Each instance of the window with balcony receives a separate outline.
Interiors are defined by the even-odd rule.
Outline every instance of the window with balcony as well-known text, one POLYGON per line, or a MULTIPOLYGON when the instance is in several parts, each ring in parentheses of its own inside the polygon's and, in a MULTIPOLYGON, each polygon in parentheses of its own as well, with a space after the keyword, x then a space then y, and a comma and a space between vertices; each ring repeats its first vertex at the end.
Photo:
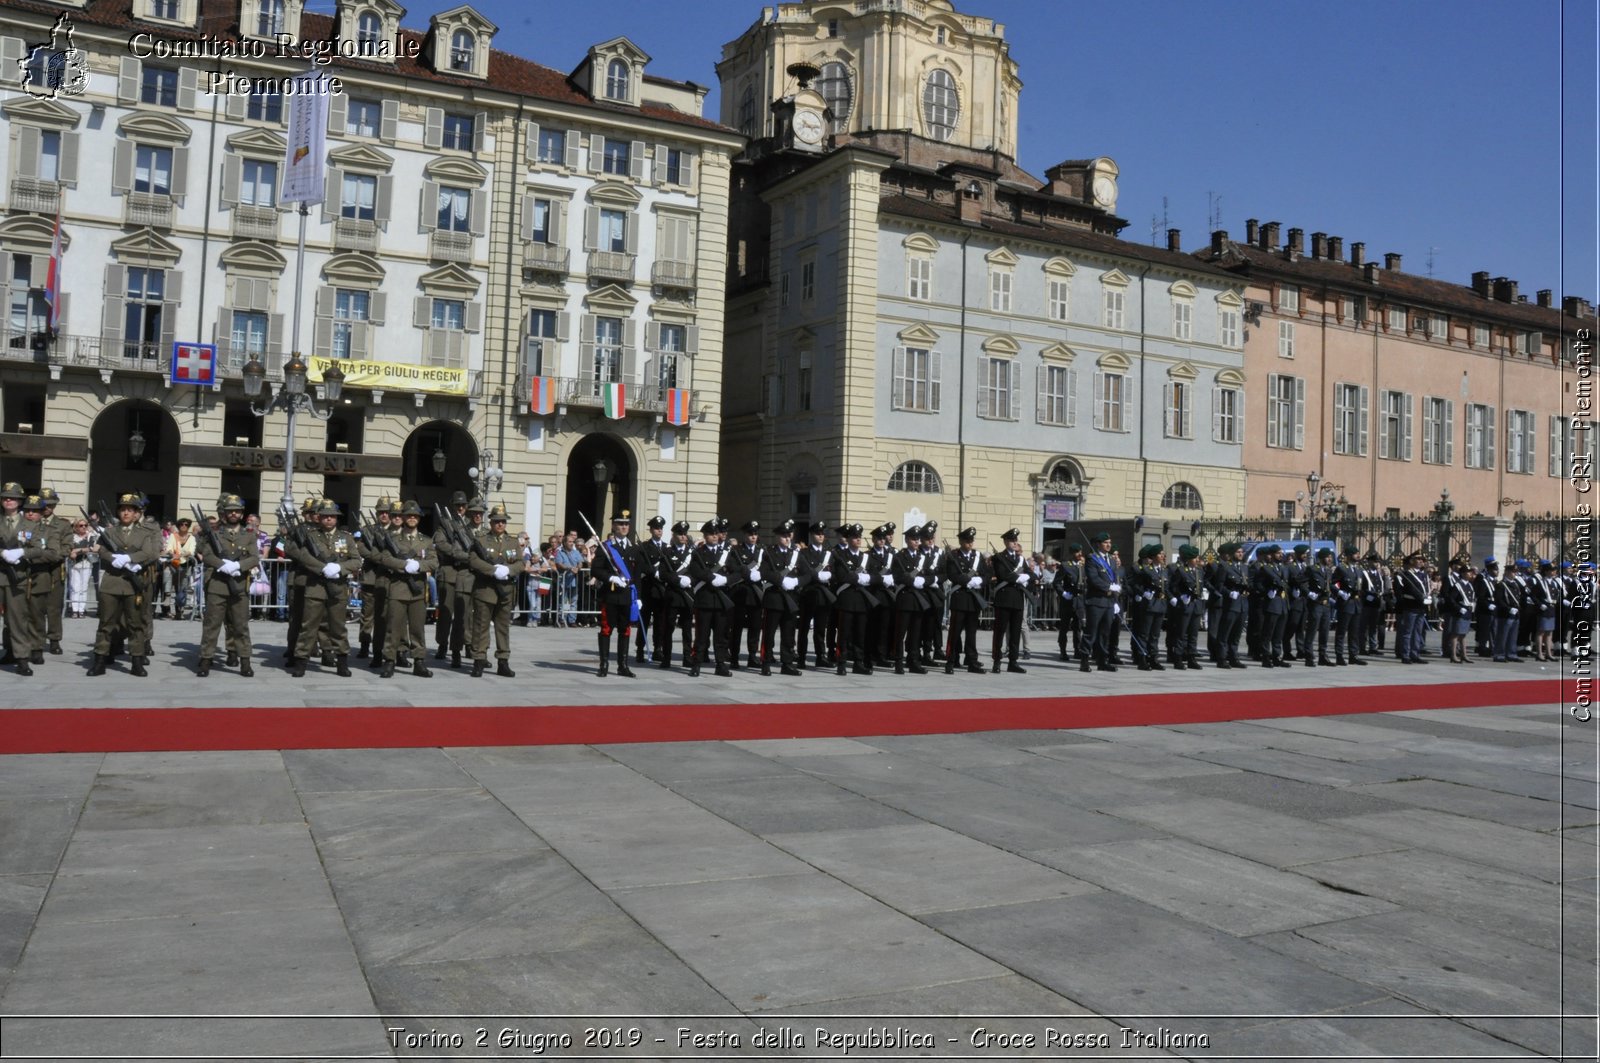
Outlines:
POLYGON ((382 105, 380 101, 370 100, 351 97, 346 101, 345 135, 377 138, 381 132, 382 112, 382 105))
POLYGON ((471 229, 471 191, 467 189, 447 186, 439 186, 437 199, 435 228, 442 232, 468 233, 471 229))
POLYGON ((48 335, 49 307, 45 300, 43 289, 45 278, 34 276, 40 271, 34 268, 33 256, 25 254, 10 255, 12 266, 9 290, 6 345, 12 349, 25 350, 48 335))
POLYGON ((127 284, 124 312, 124 357, 154 359, 161 357, 164 307, 165 277, 163 270, 129 266, 126 270, 127 284))
POLYGON ((337 289, 334 304, 333 343, 332 355, 341 359, 358 356, 354 333, 358 329, 363 328, 370 316, 370 293, 362 290, 337 289))
POLYGON ((178 103, 179 75, 178 71, 145 65, 142 70, 141 79, 140 102, 155 106, 175 109, 178 103))
POLYGON ((606 98, 611 100, 626 101, 630 98, 631 71, 628 63, 621 59, 612 59, 607 66, 605 89, 606 98))
POLYGON ((173 148, 141 144, 135 147, 135 161, 132 190, 136 192, 157 195, 171 195, 172 184, 173 148))
POLYGON ((274 161, 266 161, 246 158, 240 161, 240 182, 238 204, 273 209, 276 205, 278 164, 274 161))
POLYGON ((39 180, 54 183, 60 180, 61 164, 62 134, 58 131, 42 129, 39 133, 37 176, 39 180))
POLYGON ((602 385, 624 382, 624 324, 621 318, 598 315, 594 320, 594 340, 593 359, 594 383, 592 394, 597 397, 602 395, 602 385))
POLYGON ((265 361, 268 348, 268 334, 269 316, 266 312, 250 311, 235 311, 231 314, 230 353, 245 362, 253 355, 260 356, 265 361))
POLYGON ((680 379, 687 379, 686 366, 681 362, 686 356, 688 327, 682 324, 662 323, 658 326, 659 344, 655 359, 655 380, 648 382, 662 390, 680 387, 680 379))
POLYGON ((447 114, 443 117, 443 135, 442 146, 447 149, 470 151, 474 150, 476 127, 476 120, 473 115, 447 114))
POLYGON ((523 374, 527 378, 556 375, 559 371, 559 364, 557 340, 558 314, 554 309, 535 309, 529 310, 524 345, 523 374))
POLYGON ((610 208, 602 208, 599 212, 599 224, 597 249, 615 253, 623 253, 627 251, 627 239, 628 211, 610 208))
POLYGON ((564 165, 566 160, 567 144, 567 135, 565 130, 540 126, 537 142, 537 162, 555 165, 564 165))
POLYGON ((377 177, 373 175, 345 173, 342 180, 340 207, 340 217, 350 220, 373 221, 376 217, 377 177))
POLYGON ((454 71, 472 72, 474 65, 474 56, 476 48, 476 38, 469 30, 459 29, 452 34, 449 58, 450 69, 454 71))

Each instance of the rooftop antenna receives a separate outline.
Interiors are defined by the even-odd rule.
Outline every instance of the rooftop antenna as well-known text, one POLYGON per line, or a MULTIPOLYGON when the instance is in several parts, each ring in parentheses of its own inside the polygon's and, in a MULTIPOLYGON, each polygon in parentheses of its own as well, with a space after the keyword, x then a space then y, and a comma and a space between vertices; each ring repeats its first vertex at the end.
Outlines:
POLYGON ((1151 245, 1157 247, 1160 243, 1160 238, 1165 232, 1169 226, 1168 215, 1168 197, 1162 196, 1162 210, 1160 216, 1152 216, 1151 229, 1151 245))
POLYGON ((1442 249, 1433 246, 1429 246, 1426 261, 1426 275, 1431 278, 1435 276, 1435 261, 1436 253, 1442 249))
POLYGON ((1220 229, 1222 224, 1222 214, 1221 210, 1222 196, 1214 191, 1208 193, 1208 232, 1214 232, 1220 229))

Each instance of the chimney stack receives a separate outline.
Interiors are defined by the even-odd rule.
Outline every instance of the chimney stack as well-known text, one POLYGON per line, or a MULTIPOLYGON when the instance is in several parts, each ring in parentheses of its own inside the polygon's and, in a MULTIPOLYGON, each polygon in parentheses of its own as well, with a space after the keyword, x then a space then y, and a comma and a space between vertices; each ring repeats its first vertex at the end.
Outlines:
POLYGON ((1313 232, 1312 237, 1312 260, 1320 260, 1328 257, 1328 239, 1326 234, 1321 232, 1313 232))
POLYGON ((1261 245, 1263 249, 1270 251, 1277 250, 1280 232, 1282 227, 1280 222, 1273 221, 1262 226, 1262 234, 1261 245))
POLYGON ((965 187, 958 192, 958 212, 960 220, 965 223, 980 224, 983 202, 981 190, 976 181, 970 179, 965 187))
POLYGON ((1489 299, 1493 297, 1490 282, 1490 274, 1486 271, 1477 271, 1472 274, 1471 286, 1474 293, 1484 298, 1489 299))
POLYGON ((1252 218, 1246 220, 1246 244, 1252 246, 1257 245, 1259 238, 1259 223, 1257 219, 1252 218))
POLYGON ((1304 248, 1304 231, 1299 228, 1289 228, 1287 235, 1287 241, 1286 250, 1291 258, 1302 255, 1304 248))
POLYGON ((1537 305, 1546 308, 1552 308, 1552 301, 1553 291, 1550 289, 1543 289, 1536 292, 1537 305))
POLYGON ((1563 312, 1569 316, 1580 318, 1592 317, 1593 309, 1584 297, 1574 296, 1564 296, 1562 304, 1563 312))
POLYGON ((1175 252, 1181 252, 1181 233, 1179 228, 1169 228, 1167 231, 1167 250, 1175 252))
POLYGON ((1518 301, 1518 282, 1504 277, 1495 277, 1493 281, 1494 300, 1499 302, 1514 303, 1518 301))
POLYGON ((1365 279, 1368 284, 1375 286, 1379 285, 1379 268, 1377 263, 1365 263, 1363 267, 1365 279))
POLYGON ((1215 230, 1211 235, 1211 253, 1215 256, 1221 255, 1228 241, 1228 234, 1226 230, 1215 230))
POLYGON ((1353 242, 1351 245, 1350 264, 1355 267, 1363 267, 1365 263, 1364 255, 1365 247, 1364 242, 1353 242))
POLYGON ((1394 272, 1401 272, 1402 254, 1393 252, 1384 254, 1384 267, 1387 271, 1394 272))
POLYGON ((1339 236, 1331 236, 1328 240, 1327 256, 1326 257, 1333 261, 1343 261, 1343 238, 1339 236))

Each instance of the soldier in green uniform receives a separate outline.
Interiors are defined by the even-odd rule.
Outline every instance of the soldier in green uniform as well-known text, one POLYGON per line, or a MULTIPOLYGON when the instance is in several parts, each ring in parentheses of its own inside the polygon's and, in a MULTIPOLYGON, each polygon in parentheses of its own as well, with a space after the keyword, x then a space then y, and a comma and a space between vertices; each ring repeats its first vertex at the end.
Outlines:
MULTIPOLYGON (((12 606, 12 598, 17 592, 14 588, 20 581, 20 571, 17 564, 0 559, 0 609, 6 614, 3 641, 4 652, 0 659, 0 665, 16 664, 19 659, 16 649, 17 626, 22 620, 21 608, 12 606)), ((21 506, 26 496, 20 484, 9 482, 0 487, 0 545, 7 549, 16 549, 15 540, 23 521, 21 506)), ((19 657, 26 663, 28 655, 24 651, 19 657)))
POLYGON ((495 505, 488 515, 489 530, 476 533, 484 551, 474 550, 469 556, 469 572, 462 575, 470 580, 474 617, 469 629, 470 651, 473 661, 471 675, 475 678, 483 675, 487 663, 489 635, 492 626, 496 644, 497 675, 509 678, 515 675, 509 664, 511 615, 515 606, 518 581, 525 568, 521 546, 516 537, 507 533, 508 513, 503 505, 495 505))
MULTIPOLYGON (((284 656, 284 664, 292 670, 296 663, 304 614, 304 594, 307 583, 305 552, 295 545, 293 538, 285 527, 280 529, 279 537, 289 567, 288 580, 288 626, 284 656)), ((301 514, 302 520, 308 525, 316 523, 314 515, 320 499, 308 497, 302 505, 301 514)))
MULTIPOLYGON (((466 629, 470 614, 470 584, 464 596, 458 587, 459 577, 468 571, 468 554, 453 542, 449 532, 443 526, 436 528, 433 537, 433 547, 437 565, 435 573, 436 604, 435 639, 435 659, 442 660, 449 654, 453 656, 452 665, 459 668, 467 637, 466 629)), ((455 491, 449 504, 455 517, 464 518, 469 500, 463 491, 455 491)))
POLYGON ((219 501, 220 523, 214 531, 215 547, 210 534, 200 533, 196 547, 197 557, 206 568, 204 616, 197 672, 201 678, 209 674, 219 633, 225 625, 230 655, 237 655, 240 676, 248 678, 253 675, 249 626, 249 585, 260 564, 257 535, 243 524, 245 504, 237 494, 225 494, 219 501))
POLYGON ((1 555, 12 571, 12 593, 8 607, 17 610, 13 650, 17 659, 16 668, 19 675, 32 675, 31 665, 44 663, 45 619, 53 569, 58 569, 65 554, 65 542, 43 519, 44 504, 38 495, 29 495, 22 506, 23 520, 1 555))
MULTIPOLYGON (((53 655, 62 655, 63 620, 67 579, 66 559, 71 548, 63 546, 63 559, 61 564, 52 570, 52 580, 46 617, 46 629, 45 636, 48 643, 48 652, 53 655)), ((66 518, 58 516, 55 511, 60 501, 59 496, 54 489, 45 487, 38 493, 45 506, 41 519, 64 544, 70 544, 72 532, 72 522, 66 518)))
MULTIPOLYGON (((373 558, 378 548, 357 532, 358 550, 364 561, 361 582, 361 595, 362 607, 359 626, 359 649, 356 656, 365 660, 372 652, 376 658, 381 656, 382 606, 380 584, 382 580, 382 568, 373 558), (373 647, 376 642, 378 649, 374 652, 373 647)), ((378 525, 385 530, 389 525, 389 498, 385 496, 376 500, 375 511, 378 525)))
POLYGON ((380 560, 392 575, 388 595, 388 637, 393 638, 395 658, 386 663, 381 674, 385 679, 393 676, 397 659, 409 650, 413 661, 413 674, 419 677, 430 677, 432 673, 426 666, 426 576, 438 568, 432 541, 418 530, 423 509, 414 499, 405 502, 401 509, 402 527, 391 534, 400 556, 385 553, 380 560))
POLYGON ((349 643, 347 631, 348 580, 359 572, 361 563, 353 536, 338 527, 340 511, 336 502, 324 498, 313 511, 317 526, 307 530, 307 548, 298 552, 297 566, 305 576, 298 644, 293 651, 292 675, 298 678, 304 675, 308 658, 317 650, 319 643, 331 649, 337 674, 344 677, 351 675, 348 665, 349 643))
MULTIPOLYGON (((463 553, 464 561, 458 573, 456 588, 457 609, 463 618, 462 626, 465 642, 453 654, 452 667, 459 666, 462 651, 475 644, 487 645, 487 632, 479 639, 475 638, 474 625, 479 619, 475 594, 478 575, 471 565, 471 558, 478 552, 473 547, 463 553)), ((474 497, 465 507, 466 519, 470 538, 475 541, 488 532, 485 517, 488 507, 480 497, 474 497)))
POLYGON ((131 654, 131 675, 144 678, 150 649, 150 618, 147 607, 150 581, 162 552, 160 531, 141 520, 145 501, 140 493, 120 494, 117 504, 115 524, 103 530, 99 543, 101 578, 97 596, 99 621, 93 660, 87 674, 94 676, 104 675, 111 655, 113 635, 131 654))

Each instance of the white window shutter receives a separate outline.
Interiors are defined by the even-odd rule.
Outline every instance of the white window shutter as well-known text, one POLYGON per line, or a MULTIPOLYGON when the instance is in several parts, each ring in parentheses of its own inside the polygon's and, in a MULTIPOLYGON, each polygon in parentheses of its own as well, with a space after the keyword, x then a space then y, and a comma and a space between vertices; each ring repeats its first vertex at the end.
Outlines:
POLYGON ((1412 460, 1413 454, 1413 396, 1407 392, 1402 398, 1403 417, 1402 428, 1402 459, 1408 462, 1412 460))
POLYGON ((487 128, 489 123, 488 114, 484 112, 477 112, 473 118, 473 152, 480 154, 485 151, 487 128))
POLYGON ((381 291, 372 291, 369 296, 369 304, 368 321, 375 326, 381 326, 386 322, 387 294, 381 291))
POLYGON ((551 244, 557 247, 564 247, 566 243, 566 225, 568 209, 567 205, 560 200, 551 200, 550 205, 550 216, 551 244))
POLYGON ((1040 364, 1036 369, 1036 405, 1035 418, 1038 423, 1050 423, 1047 399, 1048 391, 1047 385, 1048 367, 1040 364))
POLYGON ((1069 368, 1066 372, 1067 387, 1066 396, 1065 422, 1066 426, 1075 426, 1076 422, 1077 394, 1077 378, 1078 372, 1076 368, 1069 368))
POLYGON ((599 244, 599 233, 600 211, 598 207, 590 206, 585 209, 585 241, 584 245, 586 250, 595 250, 599 244))
POLYGON ((1221 417, 1222 389, 1218 387, 1213 387, 1211 395, 1212 399, 1212 428, 1211 437, 1214 442, 1221 442, 1221 417))
POLYGON ((125 56, 120 59, 117 96, 119 104, 136 105, 139 101, 142 76, 142 61, 137 58, 125 56))
POLYGON ((669 149, 666 144, 654 144, 653 153, 654 183, 659 186, 667 183, 667 158, 669 149))
POLYGON ((1550 416, 1549 424, 1548 475, 1554 477, 1563 475, 1560 461, 1563 441, 1561 428, 1562 424, 1561 418, 1554 416, 1550 416))
POLYGON ((242 94, 228 94, 225 106, 225 116, 231 121, 241 121, 246 119, 248 112, 247 108, 248 98, 242 94))
POLYGON ((176 329, 180 299, 180 293, 175 286, 177 278, 175 273, 168 271, 169 296, 161 303, 160 320, 160 344, 157 354, 162 359, 169 357, 176 338, 176 329))
POLYGON ((1119 431, 1129 431, 1129 407, 1132 389, 1131 379, 1126 375, 1122 375, 1119 402, 1119 431))
MULTIPOLYGON (((1181 425, 1183 438, 1192 438, 1192 412, 1193 402, 1192 389, 1186 393, 1187 400, 1184 404, 1181 413, 1182 421, 1181 425)), ((1193 387, 1185 384, 1186 388, 1193 387)))
POLYGON ((482 310, 482 304, 474 300, 465 304, 464 323, 464 331, 471 333, 481 332, 482 310))
POLYGON ((322 222, 327 223, 340 216, 343 199, 343 173, 338 167, 328 167, 325 172, 325 190, 322 205, 322 222))
POLYGON ((267 341, 269 351, 280 354, 285 351, 284 342, 285 315, 278 313, 273 313, 268 316, 268 334, 267 341))
POLYGON ((942 374, 942 354, 937 350, 929 352, 929 409, 932 413, 940 410, 942 374))
POLYGON ((581 387, 587 393, 592 390, 596 378, 595 349, 594 343, 585 342, 580 344, 579 378, 581 387))
POLYGON ((111 186, 114 194, 128 193, 132 188, 134 172, 134 143, 124 139, 119 139, 114 143, 113 152, 111 186))
POLYGON ((697 354, 699 349, 700 335, 700 327, 697 325, 688 325, 685 331, 685 353, 691 355, 697 354))
POLYGON ((589 171, 596 173, 601 171, 604 153, 605 138, 599 134, 591 134, 589 145, 589 171))
POLYGON ((645 346, 647 350, 655 351, 660 349, 661 322, 654 320, 647 320, 645 327, 645 346))
POLYGON ((1176 434, 1180 434, 1180 426, 1174 423, 1173 383, 1163 383, 1164 423, 1164 434, 1170 437, 1176 434))
POLYGON ((17 162, 15 170, 19 176, 36 177, 39 171, 41 147, 41 129, 30 126, 20 126, 17 130, 16 138, 17 146, 17 162))
POLYGON ((319 317, 314 321, 313 336, 313 356, 329 357, 332 352, 334 322, 332 318, 319 317))
POLYGON ((630 177, 637 182, 645 182, 648 178, 648 172, 647 161, 645 152, 646 146, 643 141, 631 141, 630 150, 630 177))
POLYGON ((904 404, 904 385, 903 380, 905 369, 906 352, 904 346, 895 346, 892 352, 891 377, 891 409, 900 409, 904 404))
POLYGON ((1362 386, 1359 390, 1357 412, 1357 452, 1359 456, 1367 457, 1369 446, 1369 403, 1370 391, 1368 386, 1362 386))
POLYGON ((225 206, 233 206, 239 202, 242 167, 242 161, 239 156, 230 153, 224 157, 222 174, 221 203, 225 206))
POLYGON ((487 232, 488 192, 481 190, 473 190, 470 195, 470 231, 475 236, 483 236, 487 232))
POLYGON ((380 134, 379 138, 383 143, 392 144, 397 140, 399 101, 392 99, 385 99, 381 104, 380 134))
POLYGON ((315 292, 314 301, 314 315, 320 317, 332 317, 335 311, 336 301, 336 290, 330 286, 319 286, 315 292))
POLYGON ((419 224, 422 232, 431 232, 436 229, 439 210, 439 183, 432 181, 423 181, 420 203, 419 224))
POLYGON ((62 132, 60 142, 61 147, 58 165, 58 179, 61 184, 70 187, 76 187, 78 179, 80 148, 80 134, 76 132, 62 132))
POLYGON ((1102 371, 1097 370, 1094 375, 1093 389, 1092 420, 1093 427, 1097 429, 1104 429, 1104 409, 1106 384, 1105 375, 1102 371))
POLYGON ((64 335, 70 332, 69 317, 71 295, 67 292, 61 292, 58 297, 57 324, 58 334, 64 335))
POLYGON ((1484 467, 1488 469, 1495 469, 1496 430, 1496 408, 1489 405, 1486 409, 1486 432, 1487 436, 1485 449, 1487 461, 1484 467))
POLYGON ((1349 453, 1346 429, 1347 412, 1353 412, 1349 410, 1347 393, 1341 385, 1336 384, 1334 394, 1333 450, 1337 454, 1349 453))
POLYGON ((990 358, 980 357, 978 361, 978 416, 989 416, 991 412, 990 407, 990 358))
POLYGON ((521 206, 521 239, 526 242, 530 242, 534 239, 535 213, 536 198, 531 195, 524 195, 521 206))
POLYGON ((429 107, 425 112, 424 144, 426 148, 438 150, 442 147, 444 113, 441 108, 429 107))
POLYGON ((217 322, 214 326, 213 341, 220 349, 225 350, 231 348, 233 311, 223 308, 219 313, 217 322))
POLYGON ((361 359, 370 357, 372 352, 374 335, 373 326, 368 322, 357 322, 350 322, 349 353, 352 358, 361 359))
POLYGON ((432 323, 432 298, 427 296, 416 296, 414 302, 413 327, 421 329, 431 328, 432 323))
POLYGON ((1449 465, 1453 464, 1454 401, 1450 400, 1445 400, 1444 405, 1443 434, 1444 438, 1444 464, 1449 465))
POLYGON ((694 152, 685 150, 680 153, 680 168, 679 183, 683 186, 692 186, 694 169, 696 162, 696 156, 694 152))
POLYGON ((637 215, 631 213, 625 216, 624 225, 624 251, 629 254, 638 254, 638 238, 641 218, 637 215))
POLYGON ((1531 414, 1523 413, 1522 418, 1526 450, 1522 472, 1532 474, 1536 467, 1536 448, 1537 434, 1534 428, 1531 414))
POLYGON ((329 110, 327 128, 329 134, 335 136, 342 136, 347 134, 348 128, 348 97, 342 93, 329 96, 329 110))
POLYGON ((578 170, 580 157, 580 132, 575 129, 567 129, 565 136, 565 168, 572 170, 578 170))
POLYGON ((171 197, 180 204, 186 196, 190 149, 186 147, 177 147, 172 150, 172 168, 169 187, 171 197))
POLYGON ((394 179, 392 175, 385 174, 378 177, 376 186, 375 219, 378 224, 385 225, 389 222, 392 212, 392 199, 394 179))
POLYGON ((193 112, 195 108, 198 85, 198 69, 192 66, 185 66, 179 70, 179 81, 177 97, 177 106, 180 111, 187 112, 193 112))

